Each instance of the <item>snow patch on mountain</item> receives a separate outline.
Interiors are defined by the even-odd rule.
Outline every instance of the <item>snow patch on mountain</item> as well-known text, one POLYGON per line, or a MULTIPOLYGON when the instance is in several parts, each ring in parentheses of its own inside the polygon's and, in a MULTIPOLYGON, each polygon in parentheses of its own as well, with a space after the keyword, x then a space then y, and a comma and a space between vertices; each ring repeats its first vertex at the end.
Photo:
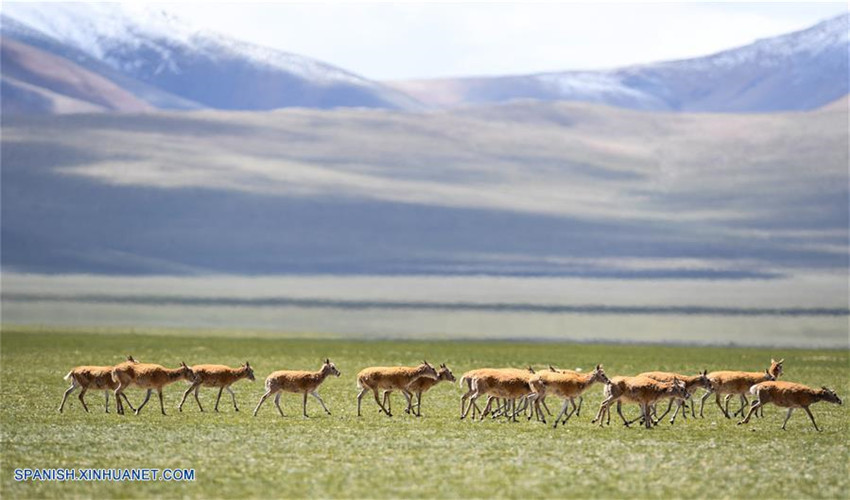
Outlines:
POLYGON ((47 4, 15 2, 4 4, 3 15, 34 30, 47 35, 121 71, 141 76, 145 70, 156 76, 165 71, 180 75, 182 70, 174 55, 180 52, 189 52, 212 61, 230 58, 245 58, 258 66, 285 71, 318 84, 348 83, 368 87, 377 87, 375 83, 339 68, 305 57, 240 41, 193 25, 154 5, 105 3, 55 3, 47 4), (156 56, 157 64, 149 69, 151 58, 139 56, 146 53, 156 56))

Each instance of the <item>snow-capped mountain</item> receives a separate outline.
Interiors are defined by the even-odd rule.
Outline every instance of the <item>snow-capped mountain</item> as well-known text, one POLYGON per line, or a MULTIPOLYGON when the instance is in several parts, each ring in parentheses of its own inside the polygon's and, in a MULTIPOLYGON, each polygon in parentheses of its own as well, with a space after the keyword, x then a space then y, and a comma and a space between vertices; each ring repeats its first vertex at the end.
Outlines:
POLYGON ((850 15, 846 14, 825 21, 805 30, 762 40, 746 46, 699 58, 634 66, 606 71, 573 71, 517 76, 410 81, 392 83, 396 88, 431 104, 449 107, 459 105, 506 101, 516 99, 567 100, 594 102, 637 109, 680 111, 760 112, 786 110, 801 110, 817 108, 848 94, 848 58, 850 52, 850 15))
POLYGON ((128 89, 142 99, 153 89, 166 94, 147 101, 158 107, 175 108, 208 107, 222 109, 270 109, 292 106, 327 108, 345 106, 355 106, 409 109, 419 107, 418 103, 400 92, 341 69, 309 58, 247 43, 204 29, 197 28, 159 8, 143 5, 104 3, 5 3, 2 14, 3 36, 68 59, 86 68, 124 85, 128 78, 139 83, 128 89))

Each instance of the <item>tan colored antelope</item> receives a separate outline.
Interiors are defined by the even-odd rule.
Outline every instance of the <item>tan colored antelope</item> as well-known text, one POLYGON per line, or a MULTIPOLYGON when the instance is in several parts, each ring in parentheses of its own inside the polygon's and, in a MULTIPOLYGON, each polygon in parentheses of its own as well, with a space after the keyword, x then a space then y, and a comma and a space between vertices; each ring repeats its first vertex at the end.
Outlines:
POLYGON ((182 408, 189 393, 193 392, 196 401, 201 412, 204 411, 198 396, 199 391, 201 387, 215 387, 219 388, 218 394, 216 400, 214 411, 218 412, 219 404, 223 390, 227 390, 231 396, 235 411, 239 411, 236 401, 235 395, 230 386, 234 383, 244 378, 254 381, 255 378, 253 370, 249 363, 247 362, 239 368, 233 368, 223 365, 206 364, 200 365, 193 365, 191 369, 195 376, 195 380, 184 393, 181 401, 178 407, 178 411, 182 412, 182 408))
POLYGON ((607 414, 610 424, 610 408, 616 401, 618 413, 627 427, 635 420, 643 419, 646 429, 658 423, 653 421, 650 411, 650 405, 663 398, 675 398, 688 399, 690 395, 685 387, 684 383, 676 378, 669 382, 662 382, 643 376, 633 377, 612 377, 603 392, 605 397, 592 423, 599 421, 601 426, 603 417, 607 414), (622 401, 637 403, 640 407, 641 413, 638 419, 627 421, 622 413, 621 406, 622 401))
MULTIPOLYGON (((463 419, 466 414, 465 409, 466 403, 473 392, 472 384, 474 379, 479 373, 483 373, 489 370, 494 370, 489 368, 485 368, 481 369, 476 369, 465 372, 461 377, 459 381, 459 386, 463 389, 466 384, 466 392, 461 397, 461 403, 460 418, 463 419)), ((473 417, 474 419, 474 412, 473 417)))
MULTIPOLYGON (((527 397, 531 394, 530 379, 533 375, 529 370, 511 369, 491 369, 479 371, 472 380, 472 394, 469 398, 469 403, 466 409, 467 414, 473 408, 478 409, 476 402, 477 398, 485 394, 489 396, 488 401, 481 415, 481 420, 490 413, 494 401, 500 397, 507 401, 505 407, 505 415, 516 422, 516 417, 521 408, 517 408, 518 401, 525 402, 527 397)), ((473 412, 473 420, 475 415, 473 412)))
POLYGON ((163 387, 182 379, 194 382, 194 375, 191 369, 183 362, 176 369, 169 369, 157 364, 141 363, 134 364, 125 362, 114 367, 111 374, 114 381, 118 383, 118 387, 114 390, 120 416, 124 414, 124 409, 119 396, 124 396, 124 390, 133 385, 147 390, 146 397, 139 407, 134 412, 137 416, 149 400, 153 390, 156 390, 159 398, 162 414, 166 415, 164 407, 162 391, 163 387))
MULTIPOLYGON (((71 382, 71 386, 64 393, 63 398, 58 411, 62 413, 68 396, 78 388, 82 388, 78 396, 86 412, 89 411, 84 399, 84 396, 88 390, 99 390, 104 391, 105 397, 105 412, 109 414, 109 394, 117 388, 118 384, 113 380, 111 375, 114 365, 112 366, 78 366, 69 371, 64 380, 71 382)), ((133 357, 128 355, 126 363, 138 363, 133 357)), ((125 395, 123 395, 128 406, 133 410, 133 407, 125 395)))
POLYGON ((749 404, 746 397, 750 387, 761 382, 777 380, 782 374, 784 359, 777 361, 771 358, 771 363, 768 369, 762 372, 720 371, 712 372, 707 375, 711 383, 711 389, 701 398, 700 417, 703 417, 704 403, 711 394, 715 395, 716 402, 726 418, 731 418, 729 411, 729 399, 734 395, 740 395, 741 407, 734 415, 740 414, 743 416, 749 404), (720 400, 720 395, 725 395, 725 409, 720 400))
POLYGON ((302 407, 302 413, 304 417, 309 417, 306 408, 308 395, 312 395, 320 404, 327 414, 331 414, 317 391, 319 387, 329 375, 339 377, 340 373, 333 363, 327 358, 318 371, 300 371, 282 370, 271 373, 265 380, 265 391, 254 411, 253 415, 256 416, 261 406, 270 395, 275 394, 275 404, 282 418, 284 415, 280 403, 282 392, 299 393, 303 394, 302 407))
MULTIPOLYGON (((547 415, 552 416, 552 414, 548 407, 546 403, 546 398, 545 393, 542 397, 536 399, 547 415)), ((574 373, 576 374, 581 373, 581 370, 566 370, 558 369, 552 366, 553 365, 548 365, 548 369, 550 372, 561 373, 574 373)), ((579 416, 583 403, 583 396, 579 396, 578 400, 579 400, 578 406, 575 412, 575 416, 579 416)))
MULTIPOLYGON (((421 417, 421 410, 422 394, 428 391, 437 384, 442 381, 451 382, 455 382, 456 379, 450 369, 445 364, 441 364, 437 373, 438 379, 433 379, 425 377, 421 377, 415 380, 408 386, 408 390, 416 397, 415 414, 417 417, 421 417)), ((412 397, 405 412, 410 413, 414 411, 412 397)), ((388 404, 388 401, 383 401, 385 406, 388 404)))
POLYGON ((824 401, 840 405, 844 404, 834 391, 824 386, 819 389, 815 389, 801 384, 778 381, 769 381, 753 385, 749 392, 757 398, 744 419, 737 423, 739 425, 748 423, 751 416, 761 407, 769 403, 782 407, 789 408, 782 426, 782 430, 786 430, 786 425, 794 409, 803 408, 810 418, 816 430, 820 431, 808 406, 820 401, 824 401))
MULTIPOLYGON (((535 397, 535 403, 539 402, 540 405, 547 415, 552 416, 551 412, 546 404, 546 393, 535 397)), ((550 365, 548 365, 549 372, 568 374, 582 374, 581 369, 575 370, 558 369, 550 365)), ((583 403, 583 396, 578 396, 578 406, 575 405, 575 401, 571 401, 574 409, 574 415, 578 417, 580 413, 583 403)))
POLYGON ((437 371, 426 360, 421 365, 414 367, 373 367, 367 368, 358 373, 357 380, 357 386, 359 390, 357 397, 357 415, 361 417, 361 403, 363 395, 369 390, 373 392, 375 400, 381 411, 389 417, 393 416, 390 410, 379 398, 378 391, 384 391, 384 399, 389 403, 389 393, 396 390, 401 391, 409 403, 412 396, 408 388, 416 380, 423 377, 436 380, 438 376, 437 371))
POLYGON ((609 380, 605 374, 602 365, 598 363, 593 372, 586 374, 575 372, 564 372, 542 371, 530 379, 530 386, 533 392, 532 399, 535 406, 535 412, 540 414, 539 403, 541 399, 547 396, 554 396, 563 400, 563 405, 555 420, 553 428, 556 428, 563 417, 564 424, 578 408, 574 399, 581 396, 593 383, 598 382, 607 384, 609 380), (573 409, 567 414, 567 410, 571 403, 573 409))
MULTIPOLYGON (((461 398, 461 419, 465 419, 471 407, 472 411, 472 418, 474 421, 476 413, 483 413, 476 403, 470 399, 475 392, 473 385, 475 380, 478 376, 491 373, 510 374, 528 378, 535 373, 534 369, 529 366, 525 370, 513 368, 484 368, 471 370, 463 374, 459 383, 462 389, 466 384, 466 391, 461 398), (468 400, 472 406, 468 407, 466 405, 468 400)), ((499 399, 489 395, 486 405, 490 405, 494 399, 499 399)), ((494 413, 498 414, 501 408, 494 413)), ((505 408, 507 405, 507 400, 505 400, 505 408)))
MULTIPOLYGON (((671 372, 663 372, 659 371, 645 372, 639 375, 648 377, 663 382, 671 382, 675 379, 681 380, 684 383, 688 393, 692 394, 697 388, 702 388, 707 391, 711 390, 711 383, 708 377, 707 369, 702 372, 694 376, 689 376, 671 372)), ((660 421, 669 413, 674 402, 677 403, 677 408, 670 421, 670 425, 674 424, 676 417, 682 409, 682 417, 686 418, 686 411, 683 407, 685 403, 685 399, 675 398, 671 398, 666 411, 661 416, 656 418, 656 421, 660 421)), ((691 403, 692 416, 696 416, 695 409, 695 405, 691 403)), ((653 415, 656 411, 653 407, 653 415)))

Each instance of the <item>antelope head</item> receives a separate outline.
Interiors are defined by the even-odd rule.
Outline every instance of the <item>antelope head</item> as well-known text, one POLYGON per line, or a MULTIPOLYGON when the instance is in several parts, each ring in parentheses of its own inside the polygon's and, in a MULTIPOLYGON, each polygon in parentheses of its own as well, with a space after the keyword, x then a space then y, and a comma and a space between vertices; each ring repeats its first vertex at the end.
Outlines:
POLYGON ((591 382, 600 382, 609 385, 610 381, 604 372, 602 364, 597 364, 594 370, 591 375, 591 382))
POLYGON ((185 362, 181 362, 179 369, 178 367, 179 372, 178 373, 179 377, 189 381, 194 381, 196 378, 194 373, 191 369, 185 362))
POLYGON ((821 387, 822 391, 822 397, 824 401, 830 402, 835 404, 842 405, 843 401, 839 397, 834 391, 824 386, 821 387))
POLYGON ((769 370, 770 374, 773 376, 773 380, 777 379, 781 376, 783 372, 783 368, 784 358, 777 361, 771 358, 771 362, 769 370))
POLYGON ((435 368, 426 361, 428 360, 423 360, 423 364, 419 367, 423 377, 434 379, 436 380, 440 378, 435 368))
POLYGON ((445 364, 441 364, 438 372, 438 376, 439 380, 443 380, 451 382, 455 382, 456 379, 450 369, 445 364))
POLYGON ((334 363, 330 362, 329 358, 326 358, 323 365, 322 370, 325 373, 334 375, 339 378, 340 374, 334 363))
POLYGON ((681 380, 674 376, 671 386, 669 390, 672 395, 679 397, 683 399, 690 399, 690 394, 687 390, 685 382, 681 380))
POLYGON ((697 380, 696 386, 702 387, 707 390, 710 390, 712 387, 710 379, 707 376, 708 372, 705 370, 699 374, 699 378, 697 380))

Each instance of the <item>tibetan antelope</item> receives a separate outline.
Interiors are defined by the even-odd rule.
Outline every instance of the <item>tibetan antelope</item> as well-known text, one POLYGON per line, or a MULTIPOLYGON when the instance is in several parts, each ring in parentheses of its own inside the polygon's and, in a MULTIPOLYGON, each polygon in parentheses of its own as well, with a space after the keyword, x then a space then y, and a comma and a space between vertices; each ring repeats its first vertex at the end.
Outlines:
MULTIPOLYGON (((581 369, 575 370, 558 369, 551 365, 548 365, 548 369, 550 372, 561 373, 569 373, 578 374, 582 373, 581 369)), ((544 394, 543 396, 537 399, 545 412, 550 416, 552 416, 551 412, 546 404, 546 395, 544 394)), ((574 412, 575 416, 579 416, 583 403, 583 396, 578 396, 578 405, 574 412)))
MULTIPOLYGON (((645 376, 663 382, 672 382, 673 379, 677 379, 683 382, 689 394, 692 394, 698 388, 702 388, 707 391, 711 390, 711 383, 708 378, 708 374, 706 370, 696 375, 690 376, 669 372, 662 372, 658 371, 650 372, 645 372, 637 376, 645 376)), ((671 410, 673 403, 677 403, 677 407, 670 421, 670 425, 674 424, 676 417, 682 409, 682 416, 686 419, 685 400, 680 398, 671 398, 666 411, 660 417, 656 417, 656 421, 662 420, 671 410)), ((696 416, 695 409, 695 405, 691 403, 692 417, 696 416)), ((653 414, 655 412, 653 407, 653 414)))
POLYGON ((319 387, 329 375, 339 377, 340 373, 333 363, 326 359, 318 371, 298 371, 282 370, 271 373, 265 380, 265 391, 254 411, 253 415, 256 416, 261 406, 270 395, 275 394, 275 404, 281 416, 284 416, 280 403, 282 392, 303 393, 302 412, 304 417, 309 417, 306 409, 308 393, 317 399, 327 414, 331 414, 317 391, 319 387))
POLYGON ((713 393, 718 406, 726 418, 731 418, 729 411, 729 399, 734 395, 739 395, 741 402, 741 408, 734 415, 739 413, 743 416, 749 404, 746 397, 750 387, 761 382, 777 380, 782 374, 784 359, 777 361, 772 359, 769 368, 762 372, 721 371, 711 372, 707 376, 711 382, 711 389, 701 398, 700 411, 700 417, 703 417, 704 402, 713 393), (720 399, 720 395, 725 395, 725 409, 720 399))
POLYGON ((124 415, 124 409, 119 397, 124 395, 124 390, 132 385, 147 389, 146 397, 139 407, 134 412, 137 416, 149 400, 153 390, 157 391, 160 403, 162 415, 166 415, 164 407, 162 391, 163 387, 182 379, 193 382, 194 375, 191 369, 183 362, 176 369, 169 369, 157 364, 141 363, 129 363, 125 362, 115 366, 112 370, 112 378, 118 385, 114 392, 118 406, 118 414, 124 415))
POLYGON ((563 417, 563 424, 579 409, 575 403, 575 398, 581 396, 594 382, 609 383, 609 379, 605 374, 602 365, 598 363, 592 373, 584 374, 573 372, 561 372, 543 371, 532 377, 530 381, 530 385, 533 392, 532 399, 535 406, 535 413, 540 414, 539 404, 541 399, 547 396, 552 396, 560 398, 565 402, 555 419, 554 426, 556 428, 563 417), (567 414, 567 410, 571 403, 573 409, 567 414))
MULTIPOLYGON (((430 389, 441 381, 454 382, 456 380, 452 372, 445 364, 441 364, 437 373, 438 379, 433 379, 425 377, 421 377, 415 380, 408 386, 408 390, 416 397, 415 414, 417 417, 421 417, 421 406, 422 394, 430 389)), ((408 413, 413 412, 413 399, 412 397, 405 412, 408 413)), ((386 407, 388 400, 383 401, 386 407)))
POLYGON ((219 389, 214 410, 218 413, 219 403, 223 390, 227 390, 231 396, 235 411, 239 411, 236 401, 235 395, 230 386, 241 379, 246 378, 251 381, 255 380, 254 372, 247 360, 245 364, 238 368, 233 368, 223 365, 205 364, 192 366, 191 369, 195 376, 195 380, 184 393, 181 401, 178 407, 178 411, 181 411, 186 399, 190 392, 194 392, 194 397, 201 412, 204 411, 198 396, 199 391, 201 387, 217 387, 219 389))
MULTIPOLYGON (((462 389, 466 385, 466 391, 461 397, 461 411, 460 418, 464 419, 471 408, 473 421, 477 413, 483 413, 475 401, 470 399, 475 392, 473 385, 476 378, 482 375, 493 373, 510 374, 514 374, 521 377, 530 378, 536 371, 530 366, 524 370, 513 368, 484 368, 471 370, 463 374, 460 380, 459 384, 462 389), (472 406, 466 407, 467 401, 472 406)), ((489 396, 486 404, 489 405, 494 400, 499 399, 493 396, 489 396)), ((501 408, 494 411, 494 415, 500 413, 501 408)), ((505 400, 504 405, 505 411, 507 406, 507 400, 505 400)))
MULTIPOLYGON (((481 420, 490 413, 493 403, 500 398, 506 400, 504 411, 505 416, 516 421, 516 414, 523 409, 517 407, 517 403, 527 404, 527 398, 532 392, 530 385, 530 378, 534 375, 530 370, 510 369, 491 369, 478 372, 472 380, 472 393, 469 397, 469 403, 466 408, 466 413, 461 417, 464 418, 472 408, 478 409, 476 402, 477 398, 485 394, 489 396, 488 401, 483 412, 481 412, 481 420)), ((473 420, 476 414, 473 412, 473 420)))
POLYGON ((400 390, 409 403, 412 396, 408 388, 416 380, 423 377, 437 380, 439 374, 426 360, 421 365, 414 367, 372 367, 364 369, 357 374, 357 387, 359 391, 357 398, 357 415, 361 417, 361 403, 363 395, 369 390, 373 392, 375 400, 382 412, 391 418, 392 414, 389 405, 389 393, 396 390, 400 390), (386 407, 377 394, 379 390, 384 391, 384 400, 388 403, 386 407))
POLYGON ((774 381, 769 381, 753 385, 749 392, 757 398, 744 419, 737 423, 739 425, 748 423, 752 414, 769 402, 778 406, 788 408, 787 414, 782 426, 783 431, 795 408, 803 408, 810 418, 816 430, 820 431, 808 406, 820 401, 843 405, 842 401, 833 390, 823 387, 816 389, 800 384, 788 382, 774 381))
POLYGON ((490 369, 484 368, 486 369, 476 369, 465 372, 460 378, 459 385, 462 390, 466 385, 466 392, 461 397, 461 401, 460 418, 463 419, 466 414, 465 409, 466 403, 473 392, 472 384, 474 379, 479 373, 483 373, 490 369))
POLYGON ((635 420, 643 419, 646 429, 658 423, 653 421, 650 411, 650 406, 660 399, 667 398, 689 399, 690 395, 685 387, 684 383, 676 378, 669 382, 662 382, 643 376, 634 377, 613 377, 606 386, 603 393, 605 397, 592 423, 599 421, 601 426, 603 417, 607 414, 610 423, 610 408, 616 401, 618 413, 627 427, 635 420), (622 401, 637 403, 640 407, 641 413, 638 419, 627 421, 622 413, 621 406, 622 401))
MULTIPOLYGON (((546 395, 545 393, 540 396, 535 396, 535 402, 538 402, 547 415, 551 416, 553 415, 546 404, 546 395)), ((582 373, 581 369, 574 370, 558 369, 548 364, 548 371, 551 372, 566 374, 575 374, 577 375, 582 373)), ((583 405, 583 396, 578 396, 578 404, 576 407, 575 400, 571 401, 574 409, 574 415, 578 417, 580 414, 581 409, 583 405)), ((545 374, 545 371, 540 373, 545 374)))
MULTIPOLYGON (((112 378, 112 370, 115 366, 78 366, 69 371, 64 380, 71 382, 71 386, 65 391, 63 398, 58 411, 62 413, 68 396, 78 388, 82 389, 78 396, 86 412, 89 411, 84 399, 84 396, 88 390, 100 390, 104 391, 105 397, 105 412, 109 414, 109 394, 116 389, 118 385, 112 378)), ((126 363, 139 363, 131 356, 127 356, 126 363)), ((134 411, 133 407, 125 395, 122 394, 128 406, 134 411)))

